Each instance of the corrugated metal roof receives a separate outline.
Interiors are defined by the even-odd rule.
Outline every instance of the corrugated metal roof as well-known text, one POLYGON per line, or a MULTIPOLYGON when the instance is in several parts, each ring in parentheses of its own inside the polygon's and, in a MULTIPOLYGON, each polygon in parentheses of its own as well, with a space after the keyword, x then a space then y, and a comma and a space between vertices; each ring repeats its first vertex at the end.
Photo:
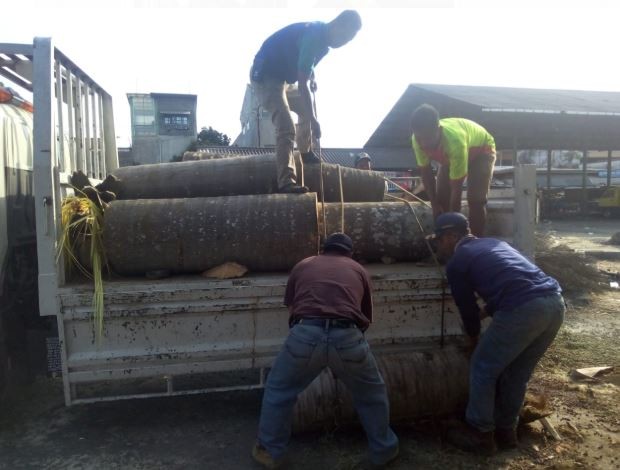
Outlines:
POLYGON ((473 120, 483 125, 495 138, 498 149, 510 149, 517 142, 517 149, 554 149, 597 150, 620 149, 620 92, 538 89, 449 85, 411 84, 405 91, 365 144, 366 149, 378 148, 410 147, 410 115, 416 107, 424 103, 430 104, 437 108, 441 117, 461 117, 473 120))
POLYGON ((559 112, 581 114, 620 114, 620 92, 522 88, 479 86, 446 85, 428 84, 411 84, 410 88, 423 89, 478 106, 484 110, 495 111, 529 112, 546 113, 559 112))
MULTIPOLYGON (((413 156, 411 151, 397 148, 373 149, 351 148, 322 148, 322 155, 327 163, 339 164, 343 166, 353 167, 356 154, 363 152, 368 153, 372 160, 373 169, 388 171, 393 170, 406 170, 413 167, 413 156)), ((271 154, 275 152, 275 149, 271 147, 246 147, 228 146, 224 147, 216 146, 208 146, 197 149, 210 153, 224 155, 238 155, 245 156, 271 154)))

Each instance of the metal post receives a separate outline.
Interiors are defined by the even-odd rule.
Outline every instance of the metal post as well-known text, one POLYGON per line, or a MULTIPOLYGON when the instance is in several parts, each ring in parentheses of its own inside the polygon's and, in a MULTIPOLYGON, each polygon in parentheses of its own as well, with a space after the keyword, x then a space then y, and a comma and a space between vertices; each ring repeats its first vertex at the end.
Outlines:
POLYGON ((536 165, 532 164, 523 164, 515 167, 515 195, 514 218, 514 245, 528 258, 533 259, 535 254, 535 233, 536 211, 536 165))
POLYGON ((518 166, 519 162, 518 163, 517 148, 517 137, 515 136, 513 136, 513 161, 512 163, 515 168, 518 166))
POLYGON ((549 189, 551 188, 551 177, 552 157, 552 150, 548 148, 547 155, 547 174, 546 176, 547 182, 546 186, 548 190, 549 189))
POLYGON ((106 148, 104 127, 103 112, 103 102, 102 93, 100 90, 97 94, 98 101, 97 104, 98 111, 99 133, 97 139, 98 139, 98 143, 101 179, 105 179, 107 175, 106 160, 106 148))
POLYGON ((607 163, 607 187, 609 188, 611 185, 612 162, 612 150, 608 150, 607 163))
POLYGON ((587 165, 588 151, 583 149, 582 166, 582 205, 581 210, 582 214, 586 214, 587 212, 588 199, 587 190, 587 165))
POLYGON ((112 99, 107 93, 102 93, 102 102, 103 118, 102 122, 103 148, 105 152, 105 170, 108 172, 112 172, 118 168, 118 157, 115 132, 112 99))
POLYGON ((36 226, 40 228, 37 232, 37 249, 38 257, 40 313, 44 315, 56 315, 56 306, 53 302, 49 302, 49 298, 55 298, 58 284, 55 255, 56 249, 56 226, 53 176, 54 148, 54 118, 52 110, 52 105, 54 93, 53 66, 53 50, 50 38, 35 38, 33 56, 34 75, 33 79, 34 115, 34 151, 33 164, 36 226))
POLYGON ((97 123, 99 115, 98 113, 96 104, 97 100, 97 92, 96 88, 92 88, 91 101, 91 121, 92 135, 91 144, 93 159, 93 174, 96 179, 103 179, 102 172, 102 168, 100 162, 98 139, 98 133, 97 131, 98 127, 97 123))
POLYGON ((66 69, 67 98, 69 141, 69 148, 71 167, 71 171, 75 171, 78 167, 76 153, 75 113, 74 102, 73 75, 70 69, 66 69))
POLYGON ((89 106, 90 86, 86 83, 83 88, 84 92, 84 120, 83 124, 84 136, 84 145, 86 161, 87 176, 90 178, 95 177, 96 173, 92 156, 92 145, 90 131, 90 111, 89 106))
POLYGON ((77 83, 76 84, 76 98, 75 102, 76 106, 75 112, 76 120, 76 136, 77 158, 77 168, 83 171, 88 176, 88 169, 87 160, 85 152, 84 125, 84 115, 83 111, 84 103, 83 96, 84 84, 81 78, 82 77, 76 76, 77 83))
POLYGON ((260 121, 260 104, 257 108, 257 114, 256 118, 257 128, 257 145, 260 149, 261 145, 261 140, 260 121))
POLYGON ((66 152, 64 136, 63 101, 63 90, 62 67, 59 61, 55 61, 56 93, 58 137, 58 146, 57 161, 61 172, 62 171, 67 171, 70 164, 66 158, 66 152))

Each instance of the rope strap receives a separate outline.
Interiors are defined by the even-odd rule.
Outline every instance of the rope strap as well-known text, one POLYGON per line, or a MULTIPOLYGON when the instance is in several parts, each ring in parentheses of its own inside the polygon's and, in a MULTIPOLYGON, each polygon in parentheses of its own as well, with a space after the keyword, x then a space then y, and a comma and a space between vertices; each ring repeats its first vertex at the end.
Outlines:
POLYGON ((387 195, 388 197, 405 203, 409 208, 413 214, 418 225, 421 234, 423 234, 425 243, 429 251, 440 276, 442 292, 441 297, 441 318, 440 347, 444 348, 445 312, 445 308, 446 288, 447 282, 440 264, 432 248, 417 214, 413 206, 410 201, 388 194, 387 195))

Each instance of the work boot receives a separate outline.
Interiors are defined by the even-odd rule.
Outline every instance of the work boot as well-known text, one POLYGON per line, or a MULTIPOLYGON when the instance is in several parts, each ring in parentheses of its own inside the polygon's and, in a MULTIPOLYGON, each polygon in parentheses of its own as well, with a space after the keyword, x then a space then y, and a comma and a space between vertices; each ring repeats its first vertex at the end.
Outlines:
POLYGON ((399 455, 399 447, 396 447, 388 457, 380 463, 374 462, 368 457, 354 465, 353 470, 373 470, 386 469, 391 467, 391 464, 395 462, 399 455))
POLYGON ((517 436, 516 429, 512 428, 496 428, 494 433, 495 439, 496 444, 499 449, 504 450, 514 449, 518 447, 518 440, 517 436))
POLYGON ((317 155, 313 152, 315 151, 310 150, 310 151, 306 153, 302 153, 301 156, 303 163, 308 164, 317 164, 321 163, 321 158, 317 155))
POLYGON ((284 463, 283 459, 273 459, 266 449, 257 442, 252 449, 252 456, 255 461, 267 469, 279 469, 283 467, 284 463))
POLYGON ((462 424, 452 427, 447 430, 446 439, 452 445, 464 451, 477 453, 485 455, 491 455, 495 453, 497 449, 494 438, 494 431, 486 432, 482 432, 468 424, 462 424))
POLYGON ((279 193, 298 194, 303 194, 309 192, 309 190, 306 186, 302 186, 292 183, 289 184, 283 187, 278 190, 279 193))

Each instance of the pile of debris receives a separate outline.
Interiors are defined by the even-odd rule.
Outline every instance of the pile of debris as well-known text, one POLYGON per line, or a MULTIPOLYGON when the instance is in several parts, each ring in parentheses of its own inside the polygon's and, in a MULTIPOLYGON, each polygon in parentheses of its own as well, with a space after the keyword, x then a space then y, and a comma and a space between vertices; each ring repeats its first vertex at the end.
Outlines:
POLYGON ((586 292, 591 293, 601 292, 607 289, 608 284, 605 277, 598 269, 595 260, 588 257, 559 242, 551 236, 546 234, 538 234, 536 240, 536 264, 547 274, 555 278, 560 284, 564 292, 571 294, 577 294, 586 292))

